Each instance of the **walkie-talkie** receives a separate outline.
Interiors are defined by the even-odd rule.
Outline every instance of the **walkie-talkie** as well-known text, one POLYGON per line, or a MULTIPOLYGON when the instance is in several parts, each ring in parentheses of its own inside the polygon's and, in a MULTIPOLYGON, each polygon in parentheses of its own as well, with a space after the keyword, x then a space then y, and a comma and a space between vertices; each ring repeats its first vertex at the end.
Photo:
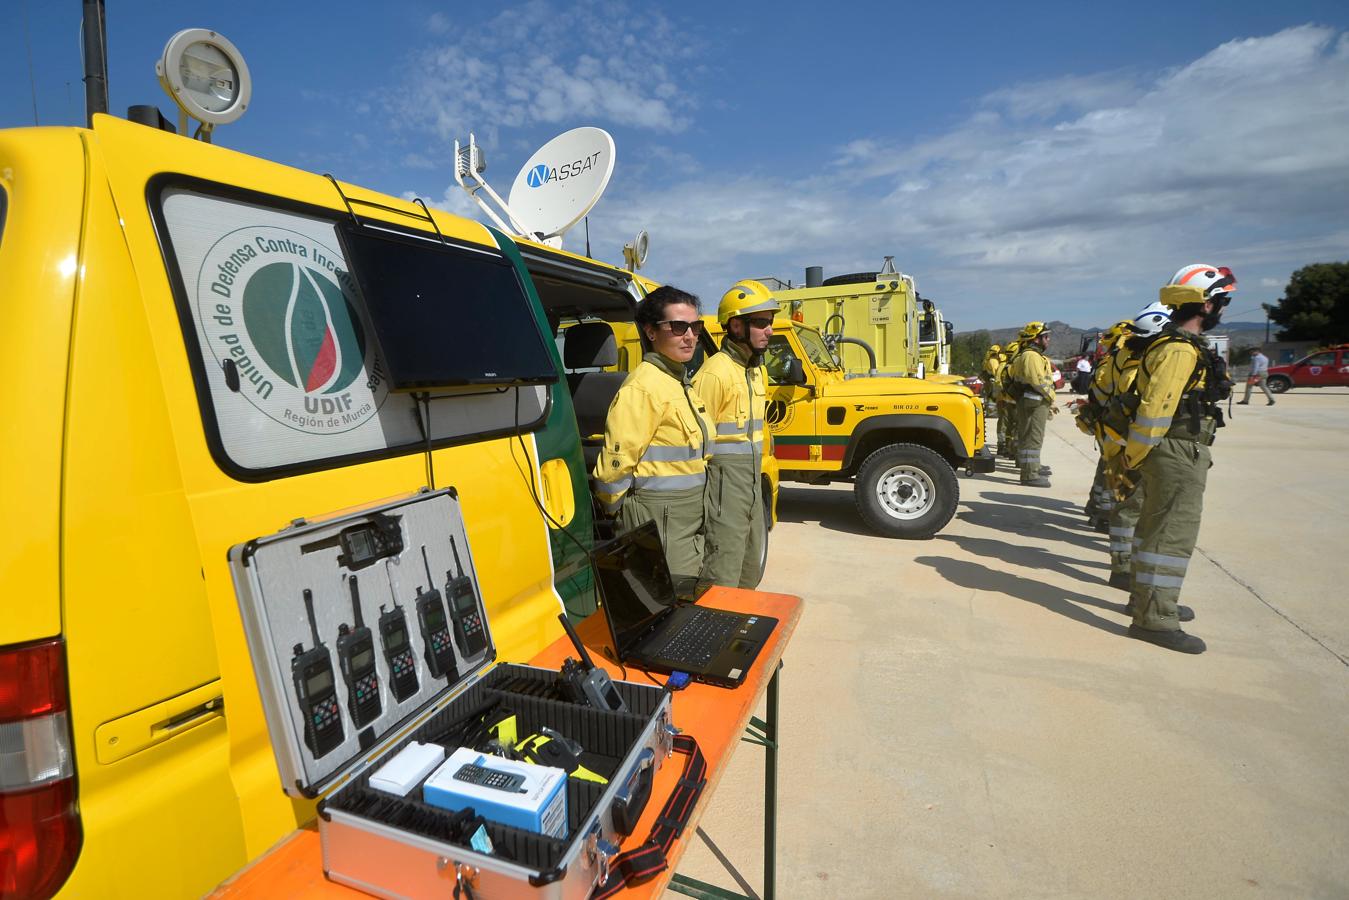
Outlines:
POLYGON ((314 612, 312 592, 306 588, 302 593, 314 643, 314 648, 304 651, 302 643, 297 643, 293 649, 292 674, 300 709, 304 722, 304 741, 316 760, 343 743, 344 736, 335 686, 335 680, 330 653, 320 639, 314 612))
POLYGON ((378 625, 384 652, 390 675, 390 688, 396 699, 400 702, 418 692, 418 684, 415 661, 409 640, 405 612, 394 599, 394 609, 386 612, 384 606, 380 605, 380 617, 378 625))
POLYGON ((449 600, 451 618, 453 623, 455 640, 465 660, 477 655, 486 647, 487 639, 472 579, 465 570, 457 554, 457 546, 452 534, 450 540, 457 577, 447 570, 446 592, 449 600))
POLYGON ((337 647, 340 669, 347 687, 347 704, 354 726, 359 729, 379 717, 381 709, 372 631, 364 626, 356 575, 350 575, 349 582, 355 624, 350 629, 345 622, 339 625, 337 647))
POLYGON ((565 660, 561 669, 561 675, 565 690, 572 702, 610 711, 626 711, 626 704, 614 686, 607 672, 594 666, 593 662, 566 614, 561 612, 558 617, 580 657, 580 663, 570 658, 565 660))
POLYGON ((440 591, 434 587, 425 545, 421 549, 428 582, 425 591, 419 586, 415 604, 424 645, 424 657, 432 677, 454 680, 458 674, 454 659, 448 625, 440 591))

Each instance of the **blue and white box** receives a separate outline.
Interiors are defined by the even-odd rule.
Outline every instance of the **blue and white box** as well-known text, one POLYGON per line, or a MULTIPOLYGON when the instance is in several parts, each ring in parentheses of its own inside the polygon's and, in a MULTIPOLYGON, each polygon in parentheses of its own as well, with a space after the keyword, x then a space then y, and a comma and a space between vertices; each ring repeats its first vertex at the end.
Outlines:
POLYGON ((470 748, 459 748, 427 779, 423 787, 423 798, 426 803, 452 811, 472 807, 479 816, 498 823, 559 838, 567 837, 566 774, 561 768, 541 766, 484 754, 470 748), (525 780, 515 791, 509 791, 468 782, 453 777, 464 765, 474 765, 504 773, 521 775, 525 780))

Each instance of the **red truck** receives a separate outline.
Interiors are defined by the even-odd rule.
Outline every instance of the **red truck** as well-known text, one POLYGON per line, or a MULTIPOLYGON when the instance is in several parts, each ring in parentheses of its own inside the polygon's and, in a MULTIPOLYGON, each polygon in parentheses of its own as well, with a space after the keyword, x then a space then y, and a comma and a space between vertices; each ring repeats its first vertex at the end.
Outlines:
POLYGON ((1267 382, 1269 389, 1275 393, 1283 393, 1295 387, 1338 387, 1349 386, 1349 343, 1321 349, 1294 363, 1269 367, 1267 382))

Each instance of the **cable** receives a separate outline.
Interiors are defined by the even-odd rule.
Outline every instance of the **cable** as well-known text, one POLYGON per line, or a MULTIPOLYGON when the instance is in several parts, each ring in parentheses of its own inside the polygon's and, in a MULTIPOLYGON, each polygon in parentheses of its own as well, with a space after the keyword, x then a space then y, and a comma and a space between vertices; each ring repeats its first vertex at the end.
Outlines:
POLYGON ((432 492, 436 489, 431 437, 431 427, 429 407, 430 397, 429 392, 413 393, 415 406, 414 410, 424 441, 424 448, 428 484, 432 492), (423 408, 425 412, 425 417, 423 420, 422 413, 423 408))
MULTIPOLYGON (((576 545, 588 559, 591 550, 583 544, 549 513, 540 500, 534 478, 534 470, 532 465, 526 475, 524 466, 516 459, 512 448, 512 458, 516 463, 529 488, 531 497, 539 511, 552 526, 561 532, 576 545)), ((526 462, 528 462, 528 451, 520 434, 519 415, 519 394, 520 388, 516 388, 514 403, 514 432, 526 462)))

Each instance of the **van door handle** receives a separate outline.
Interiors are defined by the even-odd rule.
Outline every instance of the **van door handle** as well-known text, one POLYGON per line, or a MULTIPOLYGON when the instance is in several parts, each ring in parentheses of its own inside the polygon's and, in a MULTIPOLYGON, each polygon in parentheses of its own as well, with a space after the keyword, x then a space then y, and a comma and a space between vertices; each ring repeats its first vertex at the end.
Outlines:
POLYGON ((155 724, 151 726, 151 733, 177 731, 197 719, 223 711, 224 704, 222 695, 218 695, 209 700, 155 724))
POLYGON ((216 679, 210 682, 98 726, 95 732, 96 759, 101 764, 113 763, 211 722, 224 716, 223 692, 220 681, 216 679))

